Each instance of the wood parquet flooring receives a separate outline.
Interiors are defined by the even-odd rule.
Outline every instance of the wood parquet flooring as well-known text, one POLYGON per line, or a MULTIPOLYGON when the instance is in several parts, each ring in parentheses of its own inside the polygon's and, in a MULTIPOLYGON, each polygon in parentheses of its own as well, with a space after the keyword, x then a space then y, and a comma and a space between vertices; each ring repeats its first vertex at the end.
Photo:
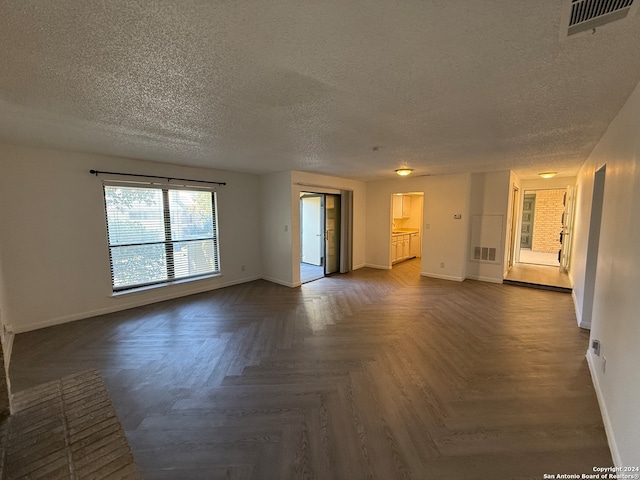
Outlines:
POLYGON ((613 464, 585 358, 589 335, 577 327, 570 295, 473 281, 459 283, 419 277, 419 261, 407 261, 388 271, 365 269, 312 282, 295 289, 259 281, 18 335, 11 364, 12 387, 16 391, 94 366, 100 370, 144 479, 541 479, 544 473, 591 473, 593 467, 613 464))

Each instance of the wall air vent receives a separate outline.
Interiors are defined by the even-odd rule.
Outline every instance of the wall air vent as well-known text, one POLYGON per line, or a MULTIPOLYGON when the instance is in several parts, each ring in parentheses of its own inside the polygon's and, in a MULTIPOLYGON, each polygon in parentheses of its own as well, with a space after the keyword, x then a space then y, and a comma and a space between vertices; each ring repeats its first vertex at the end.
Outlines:
POLYGON ((612 22, 633 16, 640 0, 632 0, 571 0, 570 5, 563 13, 563 20, 562 25, 567 27, 566 36, 574 35, 582 32, 591 31, 596 28, 612 22))
POLYGON ((474 249, 473 260, 495 262, 496 260, 496 248, 492 247, 487 247, 475 246, 474 249))
POLYGON ((500 263, 503 256, 503 244, 504 236, 503 215, 472 215, 471 220, 470 245, 469 260, 479 262, 500 263))

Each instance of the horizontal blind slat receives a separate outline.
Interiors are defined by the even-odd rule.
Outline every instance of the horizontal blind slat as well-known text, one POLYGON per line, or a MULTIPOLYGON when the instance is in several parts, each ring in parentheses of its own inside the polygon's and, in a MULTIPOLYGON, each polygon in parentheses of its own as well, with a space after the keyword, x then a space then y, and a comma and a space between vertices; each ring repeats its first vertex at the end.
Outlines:
POLYGON ((219 251, 216 216, 216 192, 183 189, 141 187, 104 184, 104 193, 113 291, 121 291, 131 288, 191 278, 219 272, 219 251))

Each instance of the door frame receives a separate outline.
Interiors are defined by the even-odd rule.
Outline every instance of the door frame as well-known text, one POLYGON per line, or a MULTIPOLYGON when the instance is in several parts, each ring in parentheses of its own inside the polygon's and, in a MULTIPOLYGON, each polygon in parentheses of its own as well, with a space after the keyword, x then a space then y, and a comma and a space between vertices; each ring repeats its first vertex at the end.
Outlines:
POLYGON ((519 241, 518 229, 519 221, 518 212, 520 211, 518 207, 519 203, 519 187, 513 183, 512 190, 511 227, 510 236, 508 258, 508 265, 507 270, 513 267, 516 257, 516 251, 520 252, 516 247, 516 241, 519 241))
POLYGON ((575 217, 576 195, 576 186, 569 185, 566 189, 564 200, 565 207, 562 220, 563 226, 562 234, 563 236, 563 241, 561 242, 560 265, 561 272, 568 273, 571 263, 571 259, 573 240, 573 230, 575 217))
MULTIPOLYGON (((300 201, 300 262, 316 266, 324 266, 325 250, 325 243, 322 239, 318 239, 318 254, 319 262, 318 264, 311 262, 304 262, 303 259, 305 250, 304 233, 305 232, 304 225, 305 224, 304 219, 305 213, 304 204, 306 199, 315 198, 319 199, 318 230, 318 236, 322 237, 325 229, 324 218, 323 211, 324 213, 324 202, 325 200, 323 194, 319 194, 307 192, 301 192, 300 201)), ((315 245, 313 247, 315 250, 315 245)))
POLYGON ((591 209, 589 215, 589 224, 587 244, 587 249, 585 261, 585 270, 582 312, 580 320, 579 327, 586 329, 590 329, 592 320, 593 308, 596 286, 596 279, 597 267, 599 258, 598 254, 604 202, 604 197, 606 185, 606 163, 594 172, 594 180, 591 198, 591 209))
POLYGON ((392 232, 397 228, 402 228, 397 225, 395 225, 393 213, 394 205, 394 198, 399 195, 408 195, 413 197, 412 200, 413 203, 415 197, 419 198, 421 203, 420 214, 418 225, 419 225, 418 229, 420 234, 420 253, 419 258, 423 258, 426 254, 423 250, 425 232, 424 221, 425 197, 425 190, 412 190, 410 191, 394 191, 390 194, 389 205, 390 205, 388 225, 389 236, 388 253, 388 268, 392 269, 394 264, 392 260, 393 256, 392 250, 393 246, 393 237, 392 232))
MULTIPOLYGON (((534 192, 550 190, 561 190, 566 192, 568 184, 566 183, 564 187, 560 186, 538 187, 526 187, 526 188, 521 185, 520 188, 522 191, 520 205, 519 209, 520 215, 518 226, 519 231, 521 231, 522 225, 522 214, 523 210, 525 193, 528 192, 534 192)), ((520 263, 520 239, 518 239, 518 246, 514 263, 520 263)), ((561 263, 562 262, 558 261, 558 268, 561 269, 561 263)), ((571 243, 568 248, 571 249, 571 243)), ((575 188, 575 185, 572 186, 575 188)))
POLYGON ((353 226, 353 190, 347 189, 342 190, 335 188, 303 183, 295 183, 292 192, 292 228, 291 249, 293 263, 292 267, 292 281, 291 286, 302 286, 300 272, 301 245, 300 242, 301 227, 300 220, 300 200, 301 194, 305 193, 323 195, 337 195, 340 200, 340 212, 341 216, 340 227, 340 234, 337 245, 340 250, 340 258, 338 262, 339 267, 336 273, 344 273, 352 270, 353 226))
POLYGON ((324 237, 323 258, 324 274, 325 276, 340 272, 341 244, 341 194, 323 194, 323 199, 321 211, 323 225, 324 237), (334 198, 334 222, 330 222, 329 216, 328 197, 334 198), (329 260, 332 241, 336 250, 334 260, 329 260), (331 229, 330 223, 333 223, 333 228, 331 229), (337 230, 337 236, 334 234, 337 230))

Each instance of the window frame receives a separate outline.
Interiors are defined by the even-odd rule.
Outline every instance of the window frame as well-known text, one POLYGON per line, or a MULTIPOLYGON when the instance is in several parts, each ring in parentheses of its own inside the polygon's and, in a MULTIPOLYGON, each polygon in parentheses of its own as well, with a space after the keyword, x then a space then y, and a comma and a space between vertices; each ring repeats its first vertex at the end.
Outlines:
POLYGON ((177 283, 189 282, 221 275, 220 248, 218 222, 219 222, 217 193, 216 189, 199 186, 119 181, 104 180, 103 185, 103 200, 105 215, 106 241, 108 251, 112 293, 115 295, 169 285, 177 283), (162 202, 164 234, 164 240, 115 245, 111 243, 109 231, 109 220, 106 187, 120 187, 156 190, 161 192, 162 202), (172 236, 171 211, 169 195, 170 190, 176 190, 205 192, 211 194, 211 200, 213 231, 211 237, 194 238, 174 240, 172 236), (140 246, 144 245, 164 245, 166 264, 166 277, 160 280, 115 287, 115 280, 113 258, 113 249, 119 247, 140 246), (214 270, 176 278, 173 245, 180 243, 200 242, 212 240, 214 254, 213 258, 214 264, 214 270))

